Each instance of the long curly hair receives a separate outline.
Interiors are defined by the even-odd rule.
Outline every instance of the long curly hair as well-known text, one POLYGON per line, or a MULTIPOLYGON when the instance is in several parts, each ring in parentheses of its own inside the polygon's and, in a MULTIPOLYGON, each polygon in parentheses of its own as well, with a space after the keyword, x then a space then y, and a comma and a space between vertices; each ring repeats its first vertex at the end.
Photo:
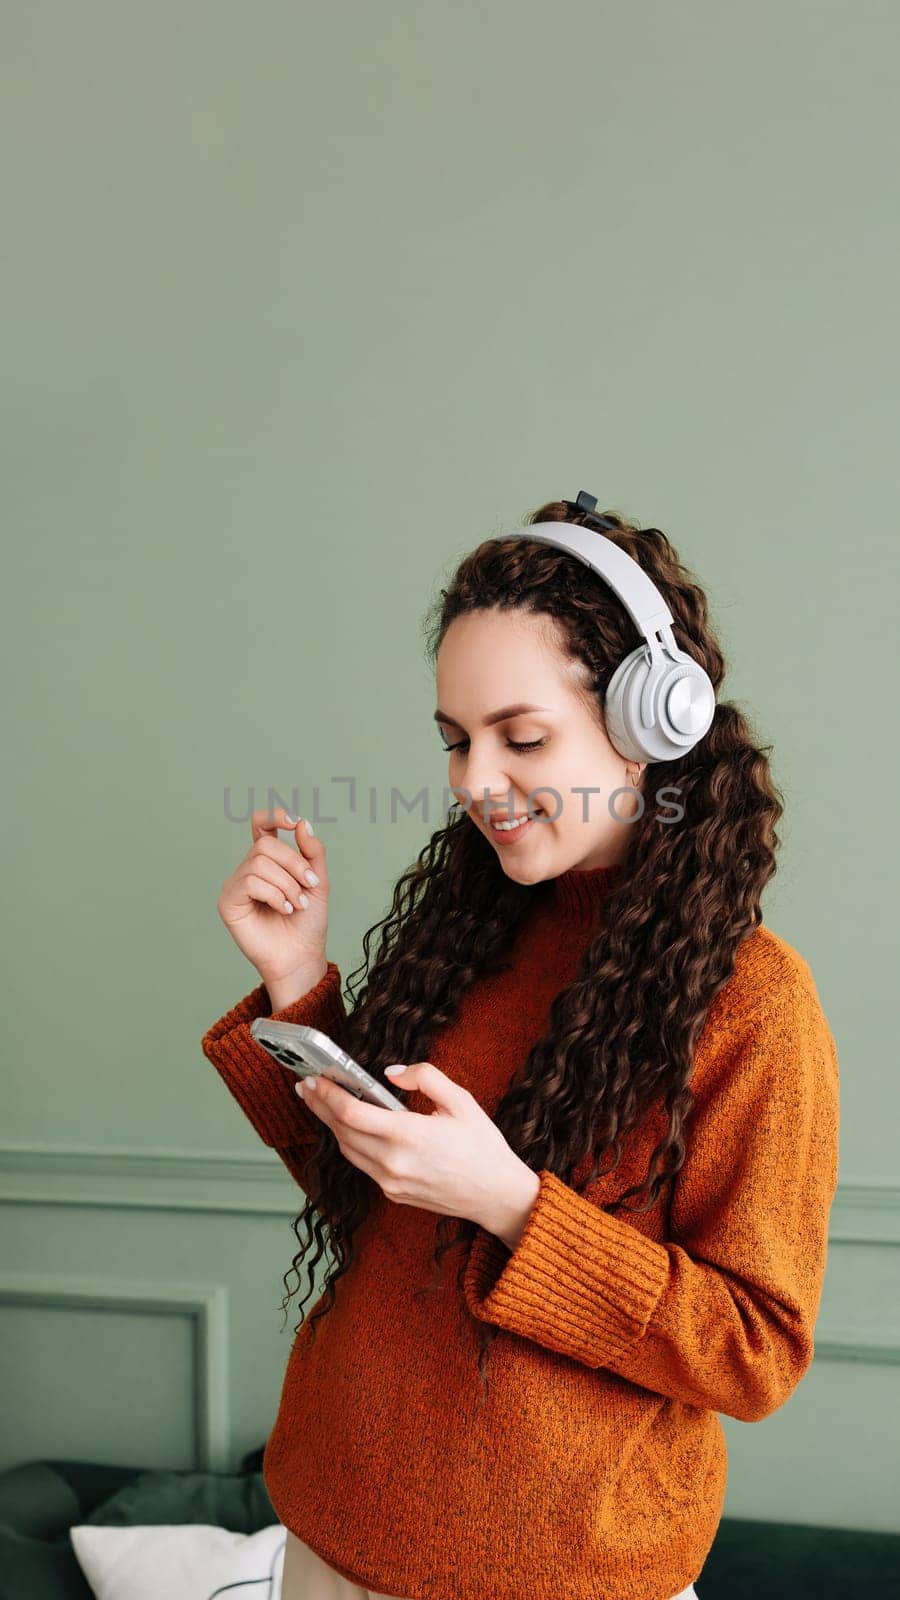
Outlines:
MULTIPOLYGON (((775 871, 782 798, 773 784, 766 747, 759 747, 742 709, 717 697, 726 666, 702 590, 660 528, 643 528, 611 510, 606 535, 638 562, 660 590, 672 615, 674 641, 705 667, 718 700, 710 730, 687 754, 652 767, 679 796, 680 819, 661 825, 649 805, 629 823, 627 847, 608 888, 601 925, 582 951, 576 979, 552 999, 548 1032, 534 1042, 492 1118, 512 1149, 535 1172, 546 1168, 566 1182, 593 1156, 592 1170, 579 1191, 620 1162, 622 1140, 655 1102, 664 1105, 669 1125, 650 1156, 645 1177, 604 1209, 645 1211, 656 1205, 683 1165, 693 1056, 709 1006, 732 973, 737 947, 761 922, 760 895, 775 871), (643 1205, 625 1202, 646 1192, 643 1205)), ((408 1098, 382 1071, 392 1063, 428 1059, 432 1035, 456 1019, 465 991, 484 975, 510 969, 504 956, 551 882, 520 886, 505 875, 496 852, 463 810, 450 814, 395 885, 390 912, 363 937, 364 961, 347 979, 346 1050, 395 1094, 408 1098), (381 932, 373 962, 369 944, 381 932)), ((469 612, 516 609, 555 620, 570 657, 582 663, 593 709, 605 730, 604 697, 615 666, 643 640, 625 606, 599 576, 564 552, 535 540, 489 538, 463 558, 424 624, 431 665, 452 620, 469 612)), ((301 1247, 284 1277, 287 1312, 289 1275, 307 1261, 310 1293, 328 1234, 335 1265, 310 1319, 311 1330, 335 1303, 334 1285, 355 1259, 353 1239, 379 1192, 374 1180, 342 1156, 333 1132, 322 1122, 303 1171, 306 1203, 292 1225, 301 1247)), ((476 1223, 439 1215, 431 1283, 416 1293, 433 1292, 447 1251, 463 1251, 456 1282, 460 1290, 476 1223)), ((551 501, 525 522, 584 521, 565 501, 551 501)), ((488 1349, 499 1328, 479 1321, 477 1369, 486 1393, 488 1349)))

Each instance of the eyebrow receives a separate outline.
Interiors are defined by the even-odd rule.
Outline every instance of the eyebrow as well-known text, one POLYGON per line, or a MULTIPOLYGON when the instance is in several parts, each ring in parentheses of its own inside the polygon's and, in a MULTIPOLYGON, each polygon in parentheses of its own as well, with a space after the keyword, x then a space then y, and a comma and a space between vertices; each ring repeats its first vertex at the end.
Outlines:
MULTIPOLYGON (((485 716, 482 721, 482 726, 487 727, 517 715, 534 711, 548 711, 552 708, 524 703, 517 703, 497 710, 485 716)), ((439 709, 434 712, 434 721, 443 722, 461 729, 463 725, 439 709)))

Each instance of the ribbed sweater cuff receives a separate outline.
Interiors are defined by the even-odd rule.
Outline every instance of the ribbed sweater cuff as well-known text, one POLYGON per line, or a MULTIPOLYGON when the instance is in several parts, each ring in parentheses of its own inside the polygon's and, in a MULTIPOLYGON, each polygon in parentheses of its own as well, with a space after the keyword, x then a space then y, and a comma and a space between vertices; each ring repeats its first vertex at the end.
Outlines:
POLYGON ((577 1193, 552 1172, 543 1168, 539 1174, 540 1188, 517 1245, 511 1253, 500 1239, 481 1228, 475 1236, 463 1283, 466 1302, 473 1315, 596 1368, 643 1337, 666 1282, 670 1261, 665 1248, 577 1193))
POLYGON ((341 996, 340 969, 331 961, 318 984, 293 1003, 273 1013, 266 985, 259 984, 209 1028, 202 1041, 202 1048, 265 1143, 279 1148, 309 1139, 319 1125, 314 1113, 302 1104, 295 1091, 296 1075, 269 1055, 250 1033, 249 1025, 257 1016, 315 1027, 339 1042, 347 1019, 341 996))

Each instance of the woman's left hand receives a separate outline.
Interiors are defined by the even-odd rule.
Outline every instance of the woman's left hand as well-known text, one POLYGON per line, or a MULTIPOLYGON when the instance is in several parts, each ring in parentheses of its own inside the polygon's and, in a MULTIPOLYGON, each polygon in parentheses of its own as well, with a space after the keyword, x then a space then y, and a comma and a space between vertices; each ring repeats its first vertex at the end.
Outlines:
POLYGON ((363 1101, 334 1082, 318 1076, 315 1089, 306 1088, 301 1098, 333 1131, 344 1157, 373 1178, 388 1199, 443 1214, 469 1219, 491 1231, 517 1176, 529 1171, 471 1093, 429 1062, 418 1062, 387 1076, 405 1090, 417 1089, 435 1103, 436 1113, 393 1112, 363 1101))

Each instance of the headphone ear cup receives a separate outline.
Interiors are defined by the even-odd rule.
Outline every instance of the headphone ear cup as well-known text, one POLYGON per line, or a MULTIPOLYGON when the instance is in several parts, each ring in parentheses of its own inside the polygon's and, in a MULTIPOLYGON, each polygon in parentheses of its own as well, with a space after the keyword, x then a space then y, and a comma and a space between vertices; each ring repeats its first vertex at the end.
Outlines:
POLYGON ((639 708, 642 686, 646 682, 649 653, 648 646, 641 645, 625 657, 615 671, 606 691, 605 710, 608 736, 619 754, 627 760, 643 762, 661 759, 648 748, 634 726, 635 714, 631 707, 639 708), (632 684, 637 676, 637 695, 632 684))
POLYGON ((715 711, 715 692, 703 667, 685 656, 674 662, 669 659, 653 663, 648 645, 641 645, 629 654, 615 671, 608 687, 605 704, 608 735, 615 748, 625 759, 651 762, 675 759, 688 753, 710 728, 715 711))

